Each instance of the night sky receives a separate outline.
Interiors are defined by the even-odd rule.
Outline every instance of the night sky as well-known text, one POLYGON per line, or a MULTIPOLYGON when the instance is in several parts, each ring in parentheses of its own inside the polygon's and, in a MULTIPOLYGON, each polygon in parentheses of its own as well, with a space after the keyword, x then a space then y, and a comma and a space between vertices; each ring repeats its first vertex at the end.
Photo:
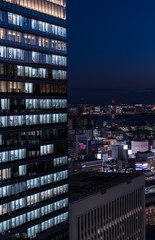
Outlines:
POLYGON ((118 103, 155 103, 155 1, 131 0, 100 0, 96 1, 92 0, 68 0, 67 12, 68 12, 68 71, 69 103, 88 103, 103 104, 110 103, 113 98, 118 103))

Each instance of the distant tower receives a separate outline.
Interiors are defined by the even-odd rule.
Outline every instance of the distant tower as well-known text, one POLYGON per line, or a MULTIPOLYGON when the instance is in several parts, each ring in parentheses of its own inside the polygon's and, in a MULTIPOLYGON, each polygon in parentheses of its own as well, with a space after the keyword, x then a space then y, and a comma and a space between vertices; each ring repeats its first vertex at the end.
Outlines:
POLYGON ((111 113, 112 120, 111 125, 112 129, 115 129, 115 104, 114 100, 112 100, 111 113))

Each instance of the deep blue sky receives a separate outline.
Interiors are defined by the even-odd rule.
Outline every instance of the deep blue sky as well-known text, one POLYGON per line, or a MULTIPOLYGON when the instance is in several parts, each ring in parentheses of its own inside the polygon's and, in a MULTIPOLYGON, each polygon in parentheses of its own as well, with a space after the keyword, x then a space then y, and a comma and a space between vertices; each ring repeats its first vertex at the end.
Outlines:
POLYGON ((121 103, 155 103, 155 1, 153 0, 104 0, 68 0, 68 20, 68 71, 69 99, 70 103, 109 103, 113 99, 121 103))

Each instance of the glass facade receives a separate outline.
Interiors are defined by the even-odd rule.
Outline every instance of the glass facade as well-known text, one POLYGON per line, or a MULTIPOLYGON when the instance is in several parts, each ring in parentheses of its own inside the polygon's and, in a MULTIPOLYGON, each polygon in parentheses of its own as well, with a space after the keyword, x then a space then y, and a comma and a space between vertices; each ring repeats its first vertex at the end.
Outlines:
POLYGON ((24 115, 6 116, 0 116, 0 126, 1 128, 17 126, 25 126, 43 124, 51 124, 62 123, 66 123, 67 121, 67 115, 66 113, 62 114, 64 113, 60 114, 43 114, 31 115, 24 115))
POLYGON ((59 18, 66 19, 66 0, 49 0, 51 1, 45 0, 44 1, 38 0, 30 0, 32 1, 26 0, 6 0, 6 2, 8 2, 19 5, 20 6, 30 9, 35 10, 39 12, 53 16, 55 16, 59 18))
POLYGON ((67 139, 68 135, 67 124, 67 61, 66 0, 4 0, 0 0, 0 240, 31 239, 67 240, 68 214, 68 152, 67 139))
POLYGON ((32 51, 23 50, 18 48, 14 48, 2 46, 0 46, 0 59, 14 61, 32 63, 36 63, 41 64, 42 62, 45 64, 59 66, 67 66, 67 62, 66 57, 62 56, 56 55, 47 54, 38 52, 32 51))
MULTIPOLYGON (((38 32, 47 34, 46 35, 46 36, 51 37, 51 36, 60 37, 60 39, 62 39, 66 40, 66 34, 67 36, 66 29, 66 28, 55 24, 53 23, 46 22, 37 20, 30 17, 24 17, 21 15, 16 14, 9 12, 4 11, 0 11, 0 23, 5 26, 5 24, 7 24, 9 29, 12 26, 16 26, 18 30, 19 29, 24 29, 28 30, 28 29, 32 31, 32 33, 38 33, 38 32)), ((19 35, 23 34, 19 32, 19 35)), ((35 39, 35 36, 34 37, 35 39)))
MULTIPOLYGON (((36 209, 42 205, 45 207, 49 205, 45 205, 46 201, 47 200, 53 197, 57 197, 67 193, 68 189, 68 185, 66 183, 65 185, 61 185, 57 187, 51 189, 51 188, 47 190, 36 194, 32 194, 26 197, 20 198, 16 200, 2 204, 0 208, 0 216, 7 216, 7 214, 11 212, 12 213, 20 209, 24 209, 28 206, 33 206, 35 203, 36 209)), ((63 199, 56 202, 54 201, 52 204, 54 213, 55 209, 58 210, 56 205, 60 204, 61 201, 63 206, 64 204, 63 205, 64 200, 67 208, 68 204, 68 198, 63 198, 63 199)))
POLYGON ((33 81, 35 77, 36 78, 39 80, 42 78, 49 82, 50 83, 53 81, 59 83, 66 82, 67 78, 67 74, 66 70, 57 70, 49 68, 36 67, 36 65, 35 63, 35 67, 27 66, 15 65, 9 64, 5 63, 7 64, 0 64, 0 76, 4 78, 9 78, 9 79, 14 77, 16 79, 20 79, 18 80, 25 78, 25 81, 28 81, 32 79, 33 81))

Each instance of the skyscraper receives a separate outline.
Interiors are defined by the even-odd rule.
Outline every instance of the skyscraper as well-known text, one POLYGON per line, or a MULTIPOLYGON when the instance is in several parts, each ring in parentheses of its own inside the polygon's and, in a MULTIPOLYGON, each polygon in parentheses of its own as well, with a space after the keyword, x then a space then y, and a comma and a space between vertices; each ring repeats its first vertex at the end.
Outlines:
POLYGON ((67 150, 67 88, 66 84, 67 80, 66 35, 66 0, 0 0, 0 240, 7 239, 11 240, 18 239, 65 239, 65 233, 64 228, 68 226, 68 191, 67 150))

